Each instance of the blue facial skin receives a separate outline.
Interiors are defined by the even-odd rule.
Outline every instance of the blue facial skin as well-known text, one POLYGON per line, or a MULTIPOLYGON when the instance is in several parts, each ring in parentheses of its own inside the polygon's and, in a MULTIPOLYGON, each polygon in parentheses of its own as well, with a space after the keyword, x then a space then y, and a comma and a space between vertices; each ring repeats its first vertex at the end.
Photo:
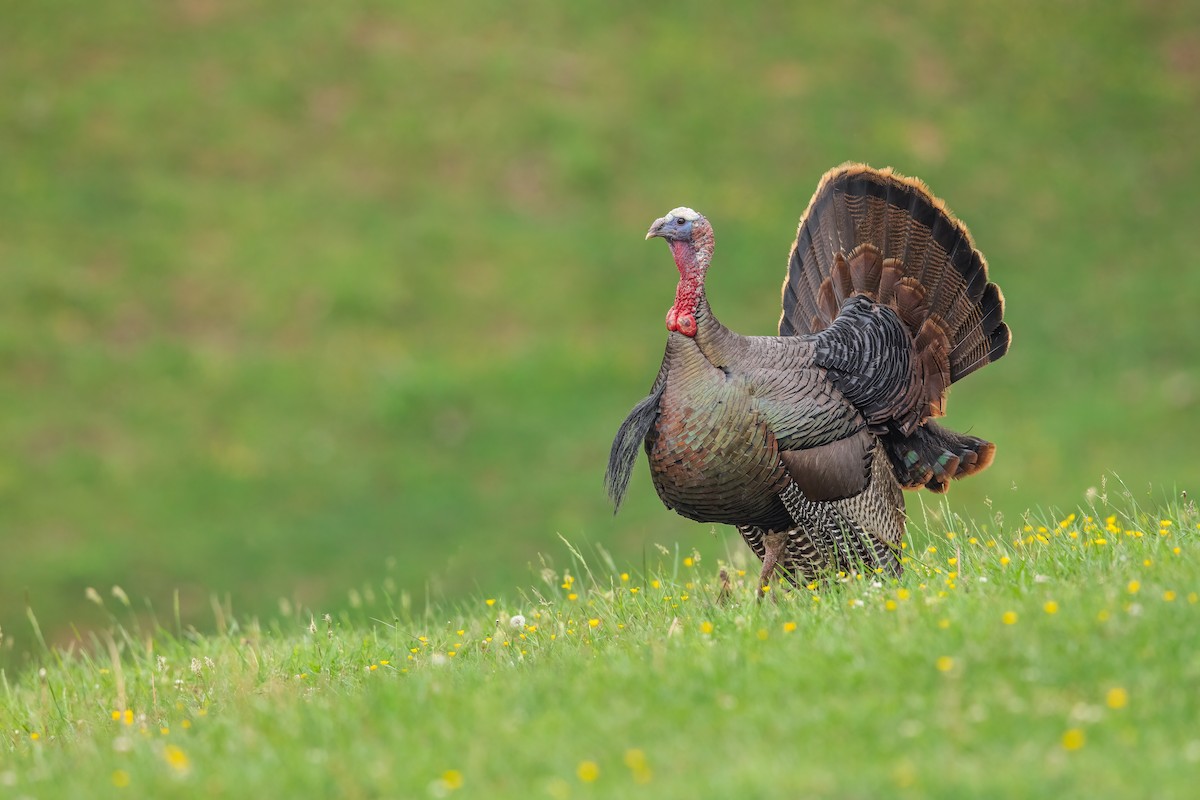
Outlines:
POLYGON ((678 216, 674 217, 665 217, 657 220, 648 233, 646 238, 659 237, 669 240, 689 241, 692 234, 693 222, 678 216))
POLYGON ((676 217, 669 221, 666 227, 670 232, 669 238, 676 238, 682 240, 690 240, 692 232, 693 222, 680 217, 676 217))

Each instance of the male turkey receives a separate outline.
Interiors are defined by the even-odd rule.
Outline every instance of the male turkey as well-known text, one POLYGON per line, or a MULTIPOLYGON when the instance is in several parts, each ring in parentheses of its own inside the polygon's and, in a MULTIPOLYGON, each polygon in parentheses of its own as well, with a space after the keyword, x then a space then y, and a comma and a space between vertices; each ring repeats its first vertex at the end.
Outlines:
POLYGON ((921 181, 860 164, 847 164, 826 172, 800 221, 783 288, 779 336, 742 336, 722 326, 710 309, 703 286, 714 248, 713 228, 701 214, 681 206, 653 223, 646 236, 667 239, 680 275, 674 304, 667 314, 667 349, 651 392, 624 420, 613 443, 605 479, 609 494, 619 509, 640 444, 644 444, 656 490, 666 506, 695 521, 734 524, 763 563, 761 585, 766 587, 777 565, 793 580, 835 571, 868 570, 900 575, 898 549, 906 523, 901 489, 947 490, 950 479, 976 473, 991 464, 994 444, 940 427, 931 418, 943 415, 949 385, 1007 353, 1011 336, 1003 320, 1003 299, 968 231, 921 181))

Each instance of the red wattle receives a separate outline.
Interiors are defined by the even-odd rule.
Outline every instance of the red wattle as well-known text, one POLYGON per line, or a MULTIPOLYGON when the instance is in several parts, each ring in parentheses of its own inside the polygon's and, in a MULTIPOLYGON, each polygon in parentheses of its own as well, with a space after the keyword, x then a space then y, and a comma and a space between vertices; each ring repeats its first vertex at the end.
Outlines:
POLYGON ((703 288, 703 271, 697 266, 694 247, 689 242, 671 241, 671 247, 680 275, 680 280, 677 286, 675 303, 667 314, 666 323, 668 330, 679 332, 689 337, 694 337, 698 329, 695 313, 701 297, 703 288))

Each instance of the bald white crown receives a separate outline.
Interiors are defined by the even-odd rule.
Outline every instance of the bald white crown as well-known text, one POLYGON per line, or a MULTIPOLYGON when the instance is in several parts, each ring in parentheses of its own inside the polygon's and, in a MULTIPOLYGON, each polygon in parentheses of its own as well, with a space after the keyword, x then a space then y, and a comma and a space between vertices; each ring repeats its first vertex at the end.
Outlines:
POLYGON ((674 217, 680 217, 689 221, 694 221, 700 218, 700 214, 688 207, 678 207, 670 211, 667 216, 674 217))

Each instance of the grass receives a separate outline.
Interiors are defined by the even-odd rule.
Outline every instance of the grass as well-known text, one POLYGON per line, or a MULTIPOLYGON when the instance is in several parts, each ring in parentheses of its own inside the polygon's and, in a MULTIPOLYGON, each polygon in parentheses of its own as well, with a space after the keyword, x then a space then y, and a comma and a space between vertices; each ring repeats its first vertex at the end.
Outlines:
POLYGON ((604 551, 561 547, 562 558, 544 559, 530 588, 494 598, 480 596, 421 609, 404 592, 358 592, 358 608, 331 617, 295 610, 264 623, 236 618, 218 603, 213 634, 201 634, 172 620, 149 621, 120 593, 91 598, 112 612, 108 630, 80 636, 79 646, 43 651, 39 668, 2 676, 0 785, 9 796, 68 797, 176 796, 623 797, 834 796, 838 797, 1191 796, 1200 750, 1194 727, 1200 705, 1194 689, 1200 670, 1191 635, 1200 614, 1200 515, 1190 500, 1144 505, 1125 490, 1069 514, 974 524, 939 506, 914 521, 906 547, 907 573, 899 582, 850 577, 793 591, 774 590, 778 603, 752 601, 754 571, 737 550, 726 562, 736 577, 734 602, 716 603, 716 563, 692 553, 657 548, 639 569, 622 568, 604 551))

